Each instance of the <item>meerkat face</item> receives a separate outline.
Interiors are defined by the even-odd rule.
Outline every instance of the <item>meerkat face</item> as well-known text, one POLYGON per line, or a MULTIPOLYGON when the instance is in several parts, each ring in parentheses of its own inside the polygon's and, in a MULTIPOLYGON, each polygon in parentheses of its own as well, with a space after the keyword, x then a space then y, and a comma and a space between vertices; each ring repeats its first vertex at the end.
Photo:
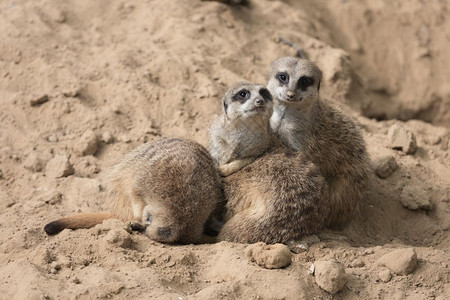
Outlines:
POLYGON ((272 96, 268 89, 259 84, 243 83, 238 83, 227 91, 223 99, 223 106, 226 117, 231 120, 260 117, 269 119, 273 111, 273 102, 272 96))
POLYGON ((319 68, 309 60, 290 57, 284 57, 273 62, 271 66, 269 78, 268 87, 271 92, 278 100, 293 103, 306 103, 316 99, 319 95, 320 85, 322 74, 319 68))
POLYGON ((144 230, 146 235, 152 239, 156 241, 170 243, 174 242, 178 237, 178 229, 176 225, 171 222, 171 218, 167 217, 171 212, 165 212, 160 210, 152 211, 155 207, 150 207, 152 206, 148 205, 144 208, 142 222, 144 226, 144 230))

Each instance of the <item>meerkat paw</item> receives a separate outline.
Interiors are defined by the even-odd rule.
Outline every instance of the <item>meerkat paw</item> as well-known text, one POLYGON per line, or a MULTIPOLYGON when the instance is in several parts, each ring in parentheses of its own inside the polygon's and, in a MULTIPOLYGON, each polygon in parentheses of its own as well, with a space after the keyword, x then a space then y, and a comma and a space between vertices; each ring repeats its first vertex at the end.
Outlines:
POLYGON ((308 250, 312 245, 320 242, 320 240, 317 235, 309 235, 311 236, 306 236, 300 239, 291 240, 287 242, 287 245, 292 252, 297 254, 308 250))
POLYGON ((238 171, 254 161, 257 158, 253 157, 246 157, 248 158, 238 159, 229 163, 221 165, 219 168, 220 172, 222 176, 226 177, 238 171))
POLYGON ((129 223, 129 225, 132 231, 144 232, 146 229, 147 225, 140 223, 142 222, 133 221, 129 223))

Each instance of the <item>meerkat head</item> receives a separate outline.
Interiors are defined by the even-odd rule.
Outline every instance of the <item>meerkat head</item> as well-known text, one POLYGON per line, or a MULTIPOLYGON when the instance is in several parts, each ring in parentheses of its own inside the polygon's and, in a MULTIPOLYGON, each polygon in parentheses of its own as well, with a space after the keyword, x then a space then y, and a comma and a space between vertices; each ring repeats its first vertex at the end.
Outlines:
POLYGON ((153 212, 151 207, 148 204, 144 209, 142 222, 145 228, 144 230, 145 234, 153 240, 160 242, 168 243, 172 243, 176 241, 179 237, 179 229, 174 223, 170 215, 170 212, 159 211, 153 212))
POLYGON ((226 92, 223 98, 223 107, 225 116, 229 120, 234 120, 238 119, 242 120, 248 118, 255 118, 259 116, 263 118, 270 118, 273 111, 273 102, 272 96, 268 89, 262 85, 243 82, 234 85, 226 92))
POLYGON ((268 88, 275 98, 276 98, 280 101, 291 103, 303 103, 307 104, 319 97, 320 84, 322 77, 322 73, 318 67, 315 64, 308 60, 291 57, 284 57, 274 61, 271 65, 268 84, 268 88))

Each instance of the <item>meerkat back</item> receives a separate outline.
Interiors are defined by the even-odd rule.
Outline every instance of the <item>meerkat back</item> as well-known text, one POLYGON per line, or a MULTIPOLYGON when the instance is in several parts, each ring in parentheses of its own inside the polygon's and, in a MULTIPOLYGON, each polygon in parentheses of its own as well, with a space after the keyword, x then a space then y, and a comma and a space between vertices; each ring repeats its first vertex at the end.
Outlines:
POLYGON ((164 138, 141 146, 125 156, 122 162, 115 167, 110 178, 111 183, 108 201, 114 215, 126 221, 132 220, 141 222, 146 226, 145 233, 152 239, 163 242, 174 243, 194 243, 199 242, 203 232, 205 222, 217 206, 223 199, 222 183, 218 172, 207 150, 202 146, 195 142, 177 138, 164 138))

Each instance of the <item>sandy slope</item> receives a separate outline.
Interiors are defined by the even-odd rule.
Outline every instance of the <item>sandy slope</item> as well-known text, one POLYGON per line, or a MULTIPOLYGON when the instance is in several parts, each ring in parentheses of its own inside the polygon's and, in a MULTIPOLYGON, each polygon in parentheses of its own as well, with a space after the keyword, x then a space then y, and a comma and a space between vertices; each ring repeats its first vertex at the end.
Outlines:
POLYGON ((450 294, 449 273, 450 180, 449 133, 450 122, 448 74, 450 69, 448 3, 440 0, 425 5, 420 1, 252 1, 249 7, 230 7, 218 3, 193 0, 143 1, 67 1, 0 1, 0 238, 0 299, 90 299, 95 298, 182 299, 332 299, 330 295, 318 287, 308 269, 315 260, 333 258, 344 264, 349 282, 335 298, 354 299, 443 299, 450 294), (293 49, 277 42, 281 36, 300 45, 324 71, 323 95, 339 102, 361 122, 372 160, 391 154, 400 167, 387 179, 377 178, 367 197, 362 216, 342 231, 329 231, 318 234, 320 241, 305 252, 295 254, 291 266, 281 270, 266 270, 248 261, 244 254, 245 245, 226 243, 207 245, 168 246, 156 243, 139 234, 125 235, 123 244, 114 243, 114 236, 125 225, 112 221, 89 230, 65 231, 54 237, 47 237, 41 229, 45 223, 59 216, 81 211, 101 210, 104 197, 104 179, 109 169, 127 151, 159 136, 183 136, 207 145, 207 131, 213 117, 220 109, 220 97, 229 84, 243 79, 265 83, 270 62, 280 56, 296 54, 293 49), (380 280, 377 259, 394 248, 412 248, 417 252, 418 265, 411 275, 396 275, 387 283, 380 280), (388 148, 387 132, 393 123, 403 126, 416 134, 418 149, 413 156, 388 148), (59 155, 66 155, 74 167, 74 175, 55 179, 46 162, 59 155), (82 135, 90 129, 100 138, 96 155, 78 155, 76 149, 82 135), (426 199, 431 201, 431 210, 409 210, 399 202, 426 199), (435 126, 419 121, 377 121, 360 115, 370 117, 426 120, 435 126), (49 101, 36 105, 29 102, 46 95, 49 101), (416 195, 404 196, 408 187, 418 187, 416 195), (355 259, 363 260, 363 265, 354 263, 355 259))

